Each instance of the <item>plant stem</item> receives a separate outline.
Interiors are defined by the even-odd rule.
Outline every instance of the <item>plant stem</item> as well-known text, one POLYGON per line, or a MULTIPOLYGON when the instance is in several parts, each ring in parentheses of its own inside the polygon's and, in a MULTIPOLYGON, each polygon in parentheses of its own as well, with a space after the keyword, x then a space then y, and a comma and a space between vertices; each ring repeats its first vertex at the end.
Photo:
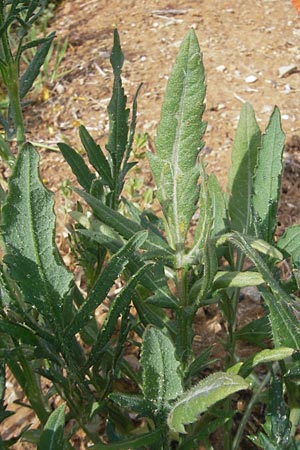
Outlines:
POLYGON ((231 450, 238 450, 240 442, 242 438, 245 427, 250 416, 252 411, 252 409, 256 402, 260 394, 264 388, 269 382, 271 378, 271 372, 268 372, 268 373, 259 387, 249 402, 248 406, 244 414, 240 423, 236 434, 233 441, 232 448, 231 450))
MULTIPOLYGON (((8 92, 9 99, 12 118, 16 136, 17 145, 19 150, 25 141, 25 133, 21 103, 19 85, 19 69, 17 60, 14 59, 10 47, 7 31, 4 31, 1 37, 2 48, 5 65, 2 69, 2 78, 8 92)), ((1 4, 0 13, 0 25, 3 25, 4 19, 3 4, 1 4)))

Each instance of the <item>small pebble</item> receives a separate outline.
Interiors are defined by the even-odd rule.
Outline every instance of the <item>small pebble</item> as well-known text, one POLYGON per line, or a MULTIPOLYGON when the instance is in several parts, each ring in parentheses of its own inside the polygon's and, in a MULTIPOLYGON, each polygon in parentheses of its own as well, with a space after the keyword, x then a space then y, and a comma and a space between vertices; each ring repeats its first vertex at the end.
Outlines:
POLYGON ((250 75, 246 77, 245 80, 246 83, 253 83, 257 81, 257 77, 253 75, 250 75))

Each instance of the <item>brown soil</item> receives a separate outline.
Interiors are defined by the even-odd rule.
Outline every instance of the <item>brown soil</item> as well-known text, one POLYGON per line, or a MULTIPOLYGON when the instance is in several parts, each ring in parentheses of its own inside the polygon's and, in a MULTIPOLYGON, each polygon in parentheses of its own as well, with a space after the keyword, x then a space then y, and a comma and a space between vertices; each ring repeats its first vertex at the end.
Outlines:
MULTIPOLYGON (((112 71, 109 60, 114 28, 118 28, 125 57, 123 76, 125 90, 130 101, 141 81, 143 85, 139 98, 137 133, 147 133, 152 141, 158 123, 167 79, 182 39, 190 26, 195 29, 202 49, 206 71, 207 87, 207 105, 205 115, 208 127, 205 139, 207 160, 211 171, 215 172, 225 190, 230 163, 230 152, 242 103, 246 101, 253 105, 261 128, 265 128, 274 104, 280 108, 282 115, 282 125, 288 141, 285 153, 286 167, 282 190, 282 197, 279 221, 282 227, 294 223, 300 223, 299 176, 300 122, 299 109, 300 87, 300 20, 289 0, 208 0, 170 0, 64 0, 56 12, 55 20, 51 24, 60 39, 69 38, 69 48, 61 67, 69 72, 51 86, 43 85, 43 90, 32 94, 33 104, 27 108, 26 115, 29 140, 54 148, 56 142, 64 141, 79 149, 78 126, 83 123, 98 142, 103 145, 106 141, 108 126, 106 109, 110 96, 112 84, 112 71), (295 66, 291 72, 281 77, 279 70, 282 66, 295 66), (45 92, 51 96, 44 102, 45 92), (254 81, 249 82, 252 75, 254 81)), ((60 188, 65 179, 74 179, 59 152, 41 149, 41 167, 43 180, 56 193, 60 235, 64 233, 64 225, 67 221, 65 210, 69 205, 60 188)), ((219 312, 210 311, 210 316, 201 313, 197 319, 197 328, 199 347, 206 346, 222 328, 219 312), (206 342, 200 331, 206 323, 206 342)), ((249 299, 243 305, 248 320, 259 314, 259 303, 249 299)), ((18 430, 32 419, 23 409, 19 409, 18 430)), ((5 434, 9 435, 16 428, 16 415, 10 424, 6 421, 5 434)), ((143 162, 142 169, 146 180, 150 179, 147 164, 143 162)), ((18 444, 14 449, 29 448, 26 444, 18 444)), ((11 388, 11 402, 15 391, 11 388)))

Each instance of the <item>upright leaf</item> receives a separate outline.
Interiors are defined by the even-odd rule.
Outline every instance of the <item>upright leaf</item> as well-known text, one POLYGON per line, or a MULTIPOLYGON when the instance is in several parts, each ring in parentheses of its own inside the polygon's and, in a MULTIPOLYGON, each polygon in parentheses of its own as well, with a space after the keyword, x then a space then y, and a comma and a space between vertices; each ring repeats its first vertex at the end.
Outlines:
POLYGON ((35 306, 55 328, 62 325, 62 312, 63 300, 71 287, 73 278, 64 265, 55 244, 55 216, 53 210, 53 194, 48 191, 41 182, 38 171, 38 154, 31 144, 24 145, 17 158, 13 173, 9 181, 9 191, 6 203, 3 208, 2 223, 3 238, 5 245, 5 256, 4 260, 9 269, 11 277, 17 282, 26 302, 35 306))
POLYGON ((248 389, 248 384, 243 378, 237 375, 228 373, 216 372, 203 380, 191 389, 183 394, 181 398, 176 401, 171 410, 168 416, 168 424, 172 431, 182 433, 186 433, 184 425, 192 423, 196 421, 201 413, 205 412, 210 407, 219 401, 240 390, 244 389, 248 389))
POLYGON ((24 98, 32 86, 35 80, 39 74, 41 66, 42 66, 46 58, 50 48, 53 40, 55 37, 55 31, 46 37, 38 48, 33 58, 20 80, 20 97, 24 98))
POLYGON ((46 423, 38 444, 37 450, 54 450, 63 449, 64 445, 64 433, 65 411, 65 404, 61 404, 58 408, 53 411, 46 423))
POLYGON ((120 192, 121 186, 119 186, 119 175, 123 158, 125 154, 127 144, 129 127, 128 126, 129 109, 126 108, 126 104, 127 98, 122 87, 121 72, 124 60, 124 56, 121 49, 119 35, 116 29, 114 32, 114 41, 110 61, 113 68, 114 77, 113 92, 108 108, 109 120, 109 138, 106 147, 111 157, 112 161, 114 185, 114 191, 115 203, 120 192))
POLYGON ((156 148, 156 154, 147 153, 158 190, 157 195, 162 207, 165 218, 169 226, 169 237, 174 248, 179 249, 183 246, 192 216, 195 211, 198 195, 198 187, 199 169, 197 165, 197 156, 203 145, 201 140, 207 125, 201 121, 204 108, 205 89, 204 70, 201 53, 195 32, 191 30, 186 36, 182 44, 171 75, 169 78, 155 144, 156 148))
POLYGON ((252 224, 252 205, 253 183, 253 178, 257 160, 257 153, 261 143, 261 133, 255 118, 254 112, 250 104, 245 103, 242 109, 238 126, 232 149, 232 164, 229 175, 229 187, 231 196, 229 202, 229 212, 231 219, 231 225, 232 229, 249 234, 252 224))
POLYGON ((111 169, 107 160, 100 146, 94 141, 92 137, 87 130, 82 124, 79 129, 79 133, 81 141, 86 151, 90 162, 98 173, 102 178, 103 183, 108 185, 112 190, 113 186, 113 181, 111 177, 111 169))
POLYGON ((141 361, 141 366, 143 370, 143 387, 144 397, 148 400, 152 401, 158 410, 163 410, 167 405, 169 401, 175 399, 182 394, 182 385, 179 373, 179 363, 175 357, 175 347, 169 338, 158 329, 153 327, 147 327, 143 337, 141 361))
POLYGON ((254 181, 254 188, 253 205, 255 217, 255 225, 260 237, 268 242, 272 243, 277 223, 277 212, 279 197, 280 186, 282 170, 282 157, 284 146, 284 142, 285 136, 281 128, 280 117, 280 113, 277 107, 275 107, 265 133, 262 137, 262 145, 258 155, 258 161, 254 181))
POLYGON ((88 192, 90 191, 94 178, 95 180, 95 176, 89 169, 81 155, 68 145, 64 143, 58 143, 58 146, 64 158, 68 163, 77 179, 79 184, 88 192))

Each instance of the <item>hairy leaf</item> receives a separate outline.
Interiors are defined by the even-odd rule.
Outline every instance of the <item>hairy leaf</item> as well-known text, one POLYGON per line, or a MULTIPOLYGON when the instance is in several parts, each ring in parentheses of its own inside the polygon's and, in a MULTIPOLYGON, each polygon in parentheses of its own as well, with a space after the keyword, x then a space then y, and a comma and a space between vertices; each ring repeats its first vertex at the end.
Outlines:
POLYGON ((145 331, 143 338, 141 361, 141 365, 143 372, 143 390, 145 398, 153 402, 158 410, 164 410, 169 401, 175 399, 182 394, 182 386, 181 379, 179 375, 179 363, 175 357, 175 348, 169 337, 168 337, 158 329, 153 327, 148 327, 145 331))
POLYGON ((277 212, 279 197, 280 186, 282 170, 282 158, 285 136, 281 128, 280 117, 280 113, 277 107, 275 107, 265 133, 262 137, 262 146, 258 153, 258 161, 254 181, 254 190, 253 203, 255 218, 255 226, 260 237, 270 243, 273 242, 275 230, 277 225, 277 212))
POLYGON ((54 240, 55 224, 55 216, 53 210, 53 194, 48 191, 41 182, 38 171, 38 154, 31 144, 25 144, 19 154, 9 184, 9 191, 6 204, 3 208, 2 225, 3 237, 5 244, 5 262, 9 269, 11 278, 17 282, 26 302, 36 306, 37 310, 44 314, 46 320, 55 327, 62 327, 62 312, 63 300, 69 291, 74 279, 64 265, 59 254, 54 240))
POLYGON ((184 425, 192 423, 196 421, 201 413, 205 412, 209 407, 221 400, 223 400, 230 395, 242 389, 248 389, 248 383, 241 377, 237 375, 227 373, 217 372, 207 377, 191 389, 183 394, 181 398, 176 401, 171 410, 168 416, 168 424, 172 431, 182 433, 186 433, 184 425))
POLYGON ((197 156, 203 145, 201 140, 207 125, 201 121, 204 109, 205 85, 202 58, 197 38, 194 31, 190 30, 183 41, 171 75, 169 79, 159 125, 155 142, 156 154, 147 153, 158 190, 157 195, 162 207, 165 218, 169 226, 171 242, 176 250, 183 245, 198 198, 198 189, 197 184, 199 176, 199 170, 197 166, 197 156))
POLYGON ((252 208, 253 178, 254 172, 257 162, 257 155, 258 149, 261 145, 261 133, 256 121, 254 112, 250 104, 245 103, 242 109, 238 126, 232 149, 232 164, 229 175, 229 188, 231 196, 229 202, 229 212, 231 219, 231 225, 232 229, 249 234, 252 224, 252 208))

